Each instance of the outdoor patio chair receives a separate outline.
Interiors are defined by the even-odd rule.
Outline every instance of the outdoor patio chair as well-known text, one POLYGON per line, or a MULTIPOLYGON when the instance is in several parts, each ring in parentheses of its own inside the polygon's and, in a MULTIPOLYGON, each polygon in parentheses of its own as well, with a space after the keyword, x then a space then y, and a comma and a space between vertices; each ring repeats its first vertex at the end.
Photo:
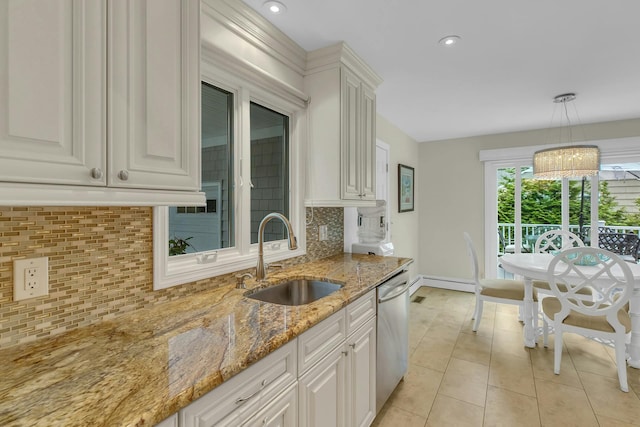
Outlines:
MULTIPOLYGON (((521 313, 524 311, 524 282, 520 280, 506 279, 480 279, 477 255, 474 245, 468 233, 464 232, 464 237, 466 244, 468 256, 471 264, 475 288, 476 303, 473 317, 474 321, 472 329, 475 333, 478 329, 483 311, 483 304, 485 301, 499 303, 517 305, 521 313)), ((534 288, 533 300, 537 302, 537 293, 534 288)))
MULTIPOLYGON (((500 230, 498 230, 499 244, 499 255, 507 253, 515 253, 515 244, 507 244, 503 234, 500 230)), ((531 249, 524 239, 523 240, 521 246, 521 253, 530 253, 531 249)))
POLYGON ((578 247, 563 251, 552 260, 548 269, 548 280, 555 296, 542 299, 544 326, 544 343, 546 347, 549 326, 551 323, 555 332, 554 357, 554 373, 559 375, 563 345, 563 332, 575 333, 604 342, 611 342, 614 347, 620 387, 622 391, 628 392, 626 361, 626 339, 631 330, 631 320, 626 306, 633 292, 634 278, 628 264, 615 254, 603 249, 587 247, 578 247), (593 287, 601 297, 589 301, 577 298, 577 291, 584 287, 593 287), (582 265, 590 265, 584 269, 582 265))
POLYGON ((598 246, 603 249, 610 251, 620 256, 625 261, 636 263, 638 262, 639 252, 640 238, 637 234, 629 233, 625 233, 603 232, 598 235, 598 246))

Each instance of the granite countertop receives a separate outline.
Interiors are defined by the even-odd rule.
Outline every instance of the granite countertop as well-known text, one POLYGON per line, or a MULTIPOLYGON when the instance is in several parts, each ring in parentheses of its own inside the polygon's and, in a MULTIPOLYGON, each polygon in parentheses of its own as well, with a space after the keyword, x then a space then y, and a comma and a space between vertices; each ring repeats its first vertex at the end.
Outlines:
MULTIPOLYGON (((356 299, 401 268, 411 263, 412 259, 350 254, 343 254, 269 273, 269 285, 293 278, 322 278, 345 284, 342 289, 313 303, 301 306, 282 306, 250 299, 242 295, 248 290, 236 289, 234 284, 202 292, 127 314, 113 320, 82 328, 60 335, 0 351, 0 426, 51 426, 154 425, 182 408, 356 299)), ((248 289, 265 286, 251 279, 246 281, 248 289)))

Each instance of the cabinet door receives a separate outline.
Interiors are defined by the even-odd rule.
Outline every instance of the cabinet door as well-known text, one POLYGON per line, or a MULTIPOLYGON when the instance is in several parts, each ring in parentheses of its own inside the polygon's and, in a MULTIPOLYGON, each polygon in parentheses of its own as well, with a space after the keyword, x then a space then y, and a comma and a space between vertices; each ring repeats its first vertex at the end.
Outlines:
POLYGON ((347 339, 349 371, 348 404, 347 414, 349 418, 347 426, 356 427, 369 426, 374 419, 376 414, 376 318, 374 317, 347 339))
POLYGON ((105 46, 106 10, 103 2, 64 0, 43 2, 39 0, 2 0, 0 4, 0 107, 0 181, 86 185, 104 185, 106 160, 105 137, 105 46), (90 177, 93 168, 95 178, 90 177))
POLYGON ((343 346, 339 346, 330 353, 308 372, 299 379, 299 426, 308 427, 344 426, 345 420, 345 401, 346 359, 343 346))
POLYGON ((259 411, 256 415, 243 425, 243 427, 296 427, 298 414, 297 397, 298 390, 296 383, 289 388, 259 411))
POLYGON ((359 143, 360 133, 360 122, 359 118, 361 105, 360 100, 360 80, 351 72, 344 68, 341 71, 341 140, 341 197, 344 199, 351 199, 360 200, 361 196, 360 169, 359 165, 360 151, 359 143))
POLYGON ((375 92, 366 85, 362 85, 362 94, 361 135, 362 137, 360 141, 361 147, 360 151, 361 157, 359 164, 361 168, 361 192, 363 200, 376 200, 376 139, 376 103, 375 92))
POLYGON ((108 125, 109 161, 108 186, 127 187, 174 190, 197 190, 200 186, 200 135, 199 14, 200 2, 175 0, 118 0, 109 3, 109 48, 108 52, 109 76, 109 121, 108 125))

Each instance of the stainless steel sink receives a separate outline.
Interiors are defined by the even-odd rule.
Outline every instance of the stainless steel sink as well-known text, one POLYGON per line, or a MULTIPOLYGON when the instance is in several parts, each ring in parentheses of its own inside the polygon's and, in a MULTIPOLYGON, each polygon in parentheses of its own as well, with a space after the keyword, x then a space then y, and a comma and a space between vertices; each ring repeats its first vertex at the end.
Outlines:
POLYGON ((295 306, 307 304, 318 300, 331 294, 340 289, 344 285, 317 280, 298 279, 285 282, 265 288, 245 293, 246 297, 261 301, 284 305, 295 306))

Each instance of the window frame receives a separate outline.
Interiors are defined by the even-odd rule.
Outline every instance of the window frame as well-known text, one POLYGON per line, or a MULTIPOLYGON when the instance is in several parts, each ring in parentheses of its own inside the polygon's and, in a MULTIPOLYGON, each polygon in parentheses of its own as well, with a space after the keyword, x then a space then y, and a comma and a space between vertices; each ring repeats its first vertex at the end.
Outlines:
POLYGON ((304 176, 303 167, 306 120, 306 102, 292 94, 284 92, 275 93, 266 82, 257 75, 242 76, 232 70, 223 69, 218 61, 203 62, 201 80, 233 94, 234 121, 232 125, 234 134, 233 155, 233 224, 235 246, 216 250, 172 256, 168 256, 169 229, 168 207, 162 206, 153 208, 153 289, 157 290, 230 273, 255 266, 257 262, 258 244, 251 244, 250 206, 251 201, 250 175, 250 103, 253 102, 289 117, 288 133, 289 137, 289 218, 298 242, 298 249, 289 251, 286 239, 264 243, 264 256, 267 263, 306 255, 306 232, 304 198, 304 176))

